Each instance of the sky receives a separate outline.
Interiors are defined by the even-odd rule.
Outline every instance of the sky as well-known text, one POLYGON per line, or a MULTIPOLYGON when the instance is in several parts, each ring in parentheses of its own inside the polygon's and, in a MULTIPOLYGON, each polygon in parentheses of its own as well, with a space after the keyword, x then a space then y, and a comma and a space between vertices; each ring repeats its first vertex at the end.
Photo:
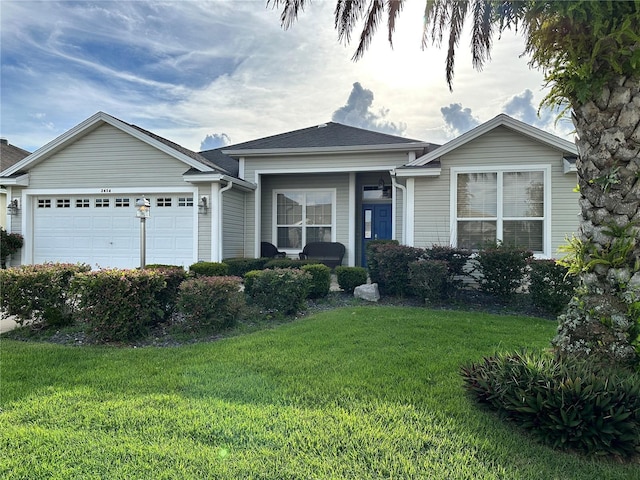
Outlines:
MULTIPOLYGON (((452 92, 445 81, 445 50, 432 46, 421 49, 423 0, 409 0, 398 21, 392 49, 388 43, 384 22, 364 58, 356 62, 351 60, 357 44, 339 44, 333 21, 334 0, 313 0, 288 30, 281 28, 280 11, 267 6, 266 0, 100 1, 56 1, 2 0, 0 7, 0 137, 19 147, 33 152, 99 111, 149 130, 196 152, 334 121, 363 128, 441 144, 503 112, 571 141, 573 126, 546 109, 538 113, 538 105, 547 92, 542 72, 529 68, 522 38, 511 31, 495 40, 491 60, 480 73, 472 68, 467 38, 462 40, 457 58, 452 92)), ((352 37, 359 38, 359 27, 352 37)))

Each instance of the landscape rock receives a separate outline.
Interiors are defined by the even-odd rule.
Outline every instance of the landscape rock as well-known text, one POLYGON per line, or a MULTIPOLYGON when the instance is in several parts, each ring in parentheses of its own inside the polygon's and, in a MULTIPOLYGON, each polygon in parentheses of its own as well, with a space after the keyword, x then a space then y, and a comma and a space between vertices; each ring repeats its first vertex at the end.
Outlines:
POLYGON ((377 302, 380 298, 379 290, 377 282, 370 284, 364 284, 359 286, 354 289, 354 297, 357 298, 372 302, 377 302))

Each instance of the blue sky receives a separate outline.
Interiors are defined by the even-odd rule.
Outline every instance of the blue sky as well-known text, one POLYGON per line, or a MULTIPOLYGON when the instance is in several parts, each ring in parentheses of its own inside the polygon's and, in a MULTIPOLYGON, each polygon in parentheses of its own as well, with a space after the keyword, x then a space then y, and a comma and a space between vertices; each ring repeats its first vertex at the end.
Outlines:
POLYGON ((196 151, 315 125, 332 120, 440 144, 503 112, 571 140, 571 125, 565 121, 554 125, 554 116, 547 112, 537 117, 537 107, 544 94, 542 73, 528 69, 521 38, 508 33, 496 41, 491 61, 481 73, 472 69, 467 44, 461 43, 452 93, 447 88, 444 72, 444 51, 434 48, 420 49, 423 0, 409 2, 398 23, 393 50, 386 40, 386 32, 381 30, 364 58, 356 64, 350 60, 356 45, 340 45, 333 27, 334 0, 315 0, 290 30, 280 28, 279 11, 266 7, 266 0, 159 1, 50 1, 4 0, 0 4, 0 135, 12 144, 33 152, 100 110, 140 126, 196 151))

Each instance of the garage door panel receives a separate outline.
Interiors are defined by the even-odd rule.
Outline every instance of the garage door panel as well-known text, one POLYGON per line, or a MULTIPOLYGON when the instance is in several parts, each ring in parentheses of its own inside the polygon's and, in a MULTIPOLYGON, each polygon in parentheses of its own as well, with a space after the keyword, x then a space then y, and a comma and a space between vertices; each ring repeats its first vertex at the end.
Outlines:
MULTIPOLYGON (((57 261, 74 263, 79 262, 87 263, 95 268, 134 268, 140 265, 140 220, 136 218, 134 208, 115 207, 115 196, 111 197, 107 208, 96 208, 95 197, 84 195, 81 197, 63 196, 70 199, 70 208, 55 208, 57 197, 49 197, 54 208, 35 208, 34 217, 34 262, 57 261), (79 198, 90 199, 89 208, 77 208, 79 198)), ((152 217, 146 220, 147 240, 146 262, 173 264, 187 266, 193 262, 193 208, 177 207, 177 196, 191 196, 191 194, 175 194, 174 207, 165 207, 152 210, 152 217)), ((99 198, 108 198, 101 194, 99 198)))

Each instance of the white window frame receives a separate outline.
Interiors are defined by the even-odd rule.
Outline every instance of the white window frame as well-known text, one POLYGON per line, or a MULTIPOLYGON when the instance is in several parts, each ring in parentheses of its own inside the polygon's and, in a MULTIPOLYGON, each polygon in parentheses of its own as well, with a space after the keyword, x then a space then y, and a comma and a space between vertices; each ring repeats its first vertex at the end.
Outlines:
POLYGON ((289 254, 297 253, 301 251, 307 243, 306 238, 306 232, 307 226, 305 221, 306 197, 306 193, 330 193, 332 206, 331 209, 331 241, 336 242, 336 215, 337 211, 336 198, 336 188, 320 188, 312 189, 274 189, 272 192, 272 243, 277 246, 279 250, 283 251, 289 254), (299 249, 284 248, 277 245, 277 231, 278 227, 277 218, 277 198, 278 194, 288 194, 286 193, 297 194, 305 194, 305 199, 302 217, 303 218, 302 229, 302 247, 299 249))
POLYGON ((503 214, 503 174, 521 172, 543 172, 544 190, 543 238, 543 252, 534 252, 535 258, 551 258, 551 215, 552 207, 551 203, 552 179, 551 165, 505 165, 500 166, 454 167, 450 168, 450 243, 453 247, 457 247, 457 227, 458 223, 457 208, 457 180, 459 174, 478 173, 497 173, 497 213, 496 217, 497 229, 497 241, 502 241, 504 215, 503 214))

